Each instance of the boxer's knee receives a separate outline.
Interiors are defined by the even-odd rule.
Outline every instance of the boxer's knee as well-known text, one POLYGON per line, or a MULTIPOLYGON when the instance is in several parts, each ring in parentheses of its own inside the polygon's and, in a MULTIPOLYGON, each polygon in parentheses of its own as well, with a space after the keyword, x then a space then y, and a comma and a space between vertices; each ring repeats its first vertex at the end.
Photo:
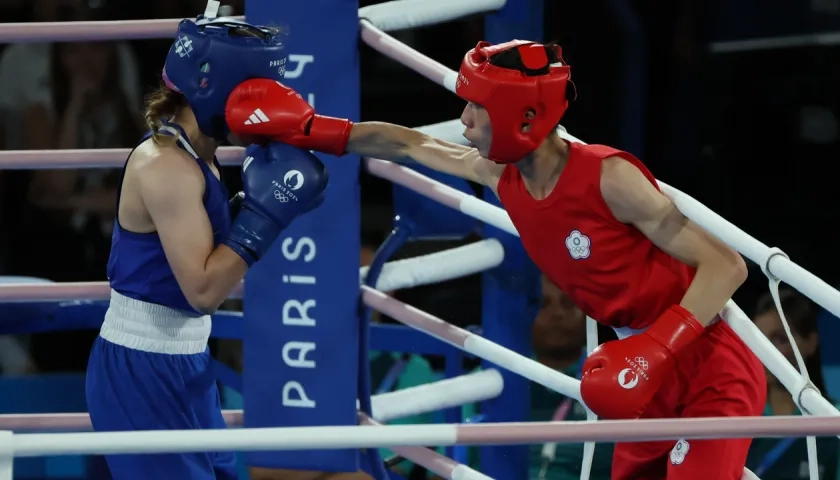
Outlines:
POLYGON ((280 469, 256 467, 249 467, 249 473, 251 480, 373 480, 370 476, 362 472, 340 473, 334 473, 311 471, 307 471, 280 469))

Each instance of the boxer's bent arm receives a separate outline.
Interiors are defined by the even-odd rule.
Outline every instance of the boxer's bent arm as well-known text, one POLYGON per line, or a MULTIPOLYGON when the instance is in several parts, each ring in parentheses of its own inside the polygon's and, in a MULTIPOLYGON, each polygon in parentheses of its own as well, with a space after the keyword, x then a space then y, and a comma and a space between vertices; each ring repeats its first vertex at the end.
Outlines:
POLYGON ((705 326, 714 319, 734 293, 746 279, 747 273, 745 262, 738 252, 732 249, 698 225, 684 216, 668 198, 658 190, 636 166, 621 158, 614 157, 604 160, 601 176, 601 191, 604 199, 614 215, 619 221, 633 225, 662 250, 685 264, 696 267, 696 274, 681 302, 681 306, 691 312, 705 326))
POLYGON ((503 167, 481 157, 475 149, 437 139, 416 130, 397 125, 381 122, 361 122, 353 125, 346 151, 354 154, 397 162, 409 162, 414 161, 432 169, 495 188, 498 183, 503 167))
POLYGON ((214 248, 212 227, 202 201, 204 190, 204 176, 192 159, 173 155, 165 155, 154 160, 139 173, 138 181, 141 197, 152 219, 170 266, 188 302, 198 311, 209 314, 215 311, 244 276, 248 266, 240 256, 224 245, 214 248))

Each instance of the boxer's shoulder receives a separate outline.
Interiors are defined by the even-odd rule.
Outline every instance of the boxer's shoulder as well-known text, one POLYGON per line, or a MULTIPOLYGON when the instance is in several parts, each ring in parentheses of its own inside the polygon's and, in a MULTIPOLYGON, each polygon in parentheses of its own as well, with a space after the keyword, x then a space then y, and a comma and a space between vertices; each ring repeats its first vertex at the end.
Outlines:
POLYGON ((141 177, 150 181, 161 181, 167 183, 174 178, 180 181, 188 181, 192 179, 203 182, 203 173, 197 161, 187 152, 175 144, 169 145, 157 145, 150 140, 146 140, 133 151, 126 166, 126 172, 132 172, 133 176, 141 177))
POLYGON ((197 161, 188 153, 176 145, 155 145, 152 141, 148 140, 139 145, 132 153, 126 165, 122 189, 123 197, 141 200, 146 208, 152 208, 152 204, 165 204, 189 198, 201 198, 204 194, 206 184, 203 172, 197 161))
POLYGON ((129 158, 129 165, 131 168, 147 170, 152 169, 175 169, 187 168, 191 170, 197 167, 197 162, 194 157, 176 143, 159 145, 149 138, 138 145, 131 154, 129 158))

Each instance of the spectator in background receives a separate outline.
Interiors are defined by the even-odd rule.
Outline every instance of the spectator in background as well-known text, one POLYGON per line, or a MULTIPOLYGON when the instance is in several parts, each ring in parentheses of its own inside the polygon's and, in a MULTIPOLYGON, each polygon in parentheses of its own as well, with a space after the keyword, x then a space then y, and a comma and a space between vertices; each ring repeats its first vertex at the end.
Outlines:
MULTIPOLYGON (((19 117, 26 108, 37 104, 44 105, 48 110, 52 110, 53 94, 51 71, 52 46, 48 43, 21 43, 9 45, 0 56, 0 110, 6 118, 12 118, 16 122, 6 122, 4 135, 7 141, 7 148, 13 149, 23 147, 15 143, 21 132, 15 130, 19 117)), ((143 96, 138 74, 137 59, 127 42, 114 42, 117 53, 117 62, 109 73, 112 82, 118 85, 131 112, 139 116, 143 96)), ((96 16, 101 14, 87 9, 80 0, 32 0, 32 20, 36 22, 68 21, 75 20, 97 20, 96 16)))
MULTIPOLYGON (((33 235, 10 237, 9 246, 13 254, 7 263, 10 274, 34 276, 57 281, 87 281, 104 280, 115 213, 118 169, 70 169, 66 170, 38 170, 28 173, 28 181, 15 186, 27 203, 15 207, 17 217, 12 224, 33 235)), ((55 43, 48 47, 49 63, 49 93, 44 99, 31 99, 23 108, 24 143, 27 149, 79 149, 131 147, 142 133, 140 121, 133 113, 121 85, 118 45, 112 42, 55 43)), ((41 372, 81 372, 85 369, 91 343, 96 337, 96 331, 42 333, 32 337, 31 347, 36 366, 41 372)))
MULTIPOLYGON (((805 438, 755 438, 752 443, 746 466, 764 480, 809 479, 808 458, 805 438)), ((817 319, 818 310, 811 300, 794 290, 785 288, 780 291, 781 306, 806 365, 812 382, 824 395, 825 389, 823 377, 817 319)), ((778 312, 770 294, 766 293, 759 299, 754 317, 755 324, 792 364, 796 365, 792 347, 786 335, 778 312)), ((771 372, 767 372, 767 403, 763 415, 801 415, 790 393, 771 372)), ((838 468, 838 450, 840 443, 836 437, 817 437, 817 444, 820 479, 840 479, 838 468)))
MULTIPOLYGON (((50 99, 48 103, 38 102, 25 106, 23 118, 26 147, 30 149, 100 149, 132 146, 142 133, 139 119, 133 115, 119 86, 119 74, 116 45, 110 42, 53 44, 50 49, 51 70, 50 99)), ((54 280, 104 280, 115 211, 118 169, 70 169, 66 170, 37 170, 32 173, 26 196, 32 210, 28 227, 40 233, 37 237, 54 246, 40 245, 31 237, 13 250, 18 253, 31 252, 27 259, 30 276, 35 262, 43 264, 40 274, 54 280), (54 245, 56 237, 64 240, 57 249, 54 245)))
MULTIPOLYGON (((581 365, 585 356, 586 334, 586 315, 574 305, 570 298, 547 278, 542 276, 542 305, 532 327, 532 344, 536 360, 548 367, 579 379, 581 365)), ((534 480, 578 480, 580 476, 583 448, 582 444, 531 445, 531 465, 529 479, 534 480), (553 450, 553 460, 550 454, 553 450)), ((579 403, 541 385, 531 384, 531 421, 581 421, 586 419, 586 410, 579 403)), ((612 444, 597 444, 590 479, 595 480, 610 479, 612 444)))

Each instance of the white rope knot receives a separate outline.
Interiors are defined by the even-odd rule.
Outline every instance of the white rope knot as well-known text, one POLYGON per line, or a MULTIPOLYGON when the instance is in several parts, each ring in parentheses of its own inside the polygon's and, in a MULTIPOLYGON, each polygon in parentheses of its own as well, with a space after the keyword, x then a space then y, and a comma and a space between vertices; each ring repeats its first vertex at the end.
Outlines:
POLYGON ((810 378, 806 378, 804 385, 801 386, 797 395, 795 399, 795 403, 802 413, 808 415, 815 415, 806 408, 802 398, 805 392, 810 389, 816 392, 820 395, 822 395, 818 388, 814 385, 810 378))
POLYGON ((779 256, 789 259, 789 256, 777 247, 773 247, 769 249, 767 257, 761 267, 762 272, 770 279, 776 281, 780 281, 781 279, 772 273, 771 273, 769 268, 770 262, 774 257, 779 256))
MULTIPOLYGON (((786 335, 791 345, 795 360, 802 376, 803 384, 800 388, 796 397, 795 402, 803 414, 812 415, 803 404, 803 394, 811 388, 819 394, 819 390, 815 387, 811 380, 804 360, 783 310, 780 297, 779 290, 781 279, 770 272, 769 265, 772 258, 778 256, 789 257, 777 247, 773 247, 769 251, 767 258, 761 268, 768 279, 769 288, 786 335)), ((806 442, 808 457, 809 476, 810 480, 819 480, 818 458, 816 444, 816 436, 807 436, 806 442)))

